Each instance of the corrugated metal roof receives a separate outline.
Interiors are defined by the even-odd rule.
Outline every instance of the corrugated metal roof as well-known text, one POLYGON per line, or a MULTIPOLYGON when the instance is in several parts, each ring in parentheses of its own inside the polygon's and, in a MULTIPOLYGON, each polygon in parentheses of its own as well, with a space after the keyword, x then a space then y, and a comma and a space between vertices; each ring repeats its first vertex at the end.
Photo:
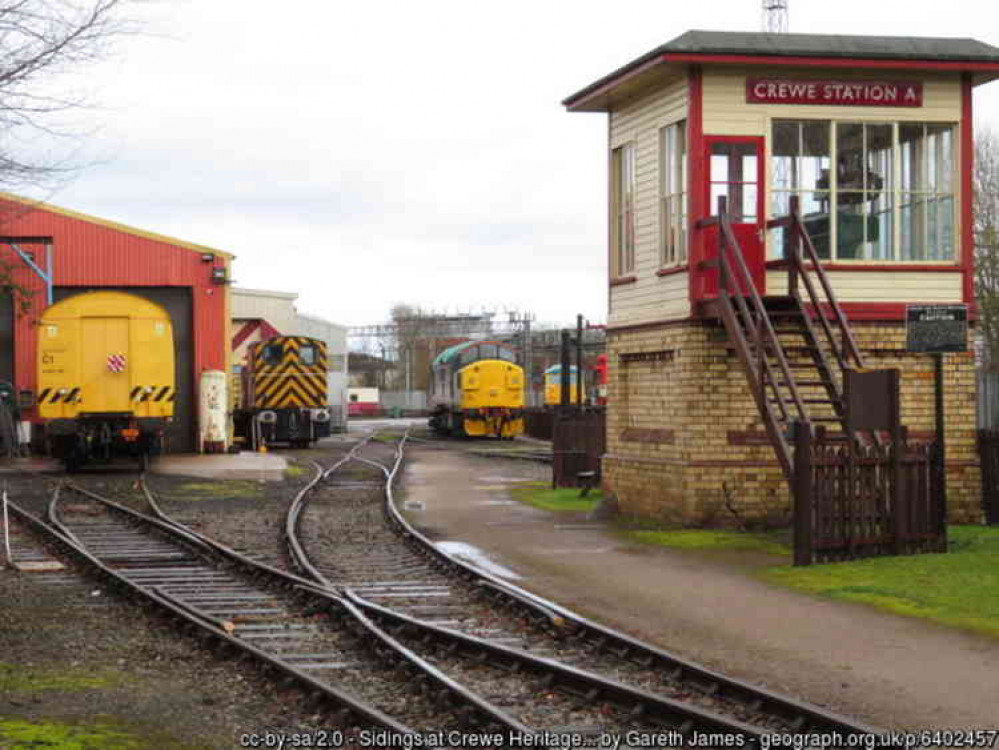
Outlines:
POLYGON ((235 257, 233 254, 214 248, 194 243, 93 216, 47 203, 29 199, 10 193, 0 191, 0 200, 6 200, 41 210, 47 211, 94 224, 125 233, 191 250, 200 253, 211 253, 231 260, 235 257))
POLYGON ((569 107, 617 78, 661 57, 673 54, 734 55, 768 57, 803 57, 968 63, 999 63, 999 48, 970 38, 899 37, 883 36, 798 34, 759 32, 728 32, 691 30, 656 48, 571 95, 562 102, 569 107))

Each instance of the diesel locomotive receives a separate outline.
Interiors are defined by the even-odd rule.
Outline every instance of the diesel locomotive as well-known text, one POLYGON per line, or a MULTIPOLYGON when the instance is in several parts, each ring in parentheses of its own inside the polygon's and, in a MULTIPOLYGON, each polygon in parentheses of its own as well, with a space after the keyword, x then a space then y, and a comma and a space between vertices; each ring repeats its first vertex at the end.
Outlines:
POLYGON ((511 438, 523 432, 524 389, 525 385, 523 368, 516 364, 516 352, 507 345, 496 341, 473 341, 456 345, 440 353, 432 364, 430 395, 431 408, 430 427, 436 434, 460 437, 482 437, 511 438))
POLYGON ((103 462, 122 455, 136 459, 144 469, 150 457, 160 452, 167 422, 173 418, 176 395, 173 330, 169 316, 162 307, 141 297, 121 292, 99 291, 78 294, 46 308, 39 322, 37 355, 38 415, 44 422, 51 455, 61 459, 70 472, 89 462, 103 462))
POLYGON ((326 343, 318 339, 301 336, 276 336, 249 346, 246 363, 241 372, 240 386, 241 390, 240 407, 234 413, 234 434, 254 449, 266 444, 285 443, 293 447, 307 447, 318 438, 330 436, 331 429, 327 393, 328 356, 326 343))

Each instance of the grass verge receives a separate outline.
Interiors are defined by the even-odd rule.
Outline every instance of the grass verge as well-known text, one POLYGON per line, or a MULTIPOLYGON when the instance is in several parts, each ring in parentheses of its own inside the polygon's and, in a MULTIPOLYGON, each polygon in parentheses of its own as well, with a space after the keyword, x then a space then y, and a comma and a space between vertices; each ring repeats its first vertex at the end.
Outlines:
POLYGON ((623 528, 619 532, 623 537, 644 544, 680 549, 710 550, 715 549, 755 551, 776 555, 790 555, 791 549, 777 533, 757 533, 717 530, 682 529, 674 530, 662 530, 632 529, 623 528))
POLYGON ((511 493, 514 499, 541 509, 558 512, 563 511, 587 512, 593 509, 602 497, 598 490, 593 490, 584 498, 579 497, 580 490, 576 488, 551 489, 547 482, 529 482, 512 487, 511 493))
POLYGON ((765 580, 801 591, 841 600, 866 603, 894 613, 918 617, 947 625, 960 627, 999 637, 999 598, 994 595, 999 589, 999 527, 953 526, 949 528, 950 551, 946 554, 874 558, 852 562, 795 568, 788 566, 772 568, 760 574, 765 580))

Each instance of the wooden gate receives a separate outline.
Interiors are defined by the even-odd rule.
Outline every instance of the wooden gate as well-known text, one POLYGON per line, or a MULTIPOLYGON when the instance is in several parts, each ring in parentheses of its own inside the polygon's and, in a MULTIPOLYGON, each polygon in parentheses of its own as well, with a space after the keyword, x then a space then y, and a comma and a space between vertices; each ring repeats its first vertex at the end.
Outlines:
POLYGON ((580 486, 579 473, 584 472, 599 472, 601 459, 606 447, 605 429, 606 421, 604 410, 590 410, 555 416, 553 428, 553 488, 580 486))
POLYGON ((827 439, 820 429, 814 437, 808 425, 799 423, 795 431, 794 497, 795 539, 794 565, 805 565, 883 555, 897 555, 947 551, 946 512, 941 467, 936 443, 910 444, 905 440, 861 443, 827 439))

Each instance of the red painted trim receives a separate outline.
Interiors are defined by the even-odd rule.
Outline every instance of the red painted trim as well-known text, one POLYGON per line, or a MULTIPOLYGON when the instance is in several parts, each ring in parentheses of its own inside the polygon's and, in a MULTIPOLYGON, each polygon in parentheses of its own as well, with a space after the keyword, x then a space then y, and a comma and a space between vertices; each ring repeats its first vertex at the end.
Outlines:
MULTIPOLYGON (((898 303, 894 302, 874 303, 841 302, 840 306, 850 321, 904 321, 906 307, 912 303, 898 303)), ((969 307, 969 320, 974 320, 973 310, 969 307)))
POLYGON ((637 277, 633 275, 630 276, 620 277, 610 279, 609 284, 612 288, 613 287, 621 286, 637 282, 637 277))
POLYGON ((661 277, 669 276, 689 271, 689 267, 685 264, 684 265, 668 268, 663 268, 656 271, 656 276, 661 277))
POLYGON ((965 270, 963 282, 964 302, 969 305, 969 316, 974 314, 975 297, 974 290, 974 245, 973 222, 973 166, 974 154, 972 92, 973 84, 969 73, 962 75, 961 87, 962 99, 962 116, 960 128, 960 162, 961 230, 960 235, 962 264, 965 270))
POLYGON ((999 72, 999 63, 981 62, 950 62, 946 61, 808 57, 792 56, 723 55, 711 54, 680 53, 668 53, 662 56, 662 61, 684 63, 756 65, 835 68, 854 69, 893 69, 968 72, 999 72))
MULTIPOLYGON (((873 272, 944 272, 963 273, 965 268, 961 265, 945 264, 910 264, 902 262, 898 263, 873 263, 867 264, 830 262, 822 264, 822 268, 828 271, 873 272)), ((770 259, 766 264, 767 269, 778 270, 786 268, 787 261, 783 259, 770 259)), ((811 269, 811 263, 806 266, 811 269)))
MULTIPOLYGON (((687 157, 688 161, 688 180, 687 193, 689 197, 688 216, 688 238, 689 266, 694 269, 704 258, 703 233, 696 230, 696 222, 706 217, 701 188, 704 181, 703 84, 703 73, 699 66, 694 65, 689 69, 688 80, 687 157)), ((696 274, 690 273, 688 279, 688 298, 693 306, 695 289, 694 284, 696 274)))

